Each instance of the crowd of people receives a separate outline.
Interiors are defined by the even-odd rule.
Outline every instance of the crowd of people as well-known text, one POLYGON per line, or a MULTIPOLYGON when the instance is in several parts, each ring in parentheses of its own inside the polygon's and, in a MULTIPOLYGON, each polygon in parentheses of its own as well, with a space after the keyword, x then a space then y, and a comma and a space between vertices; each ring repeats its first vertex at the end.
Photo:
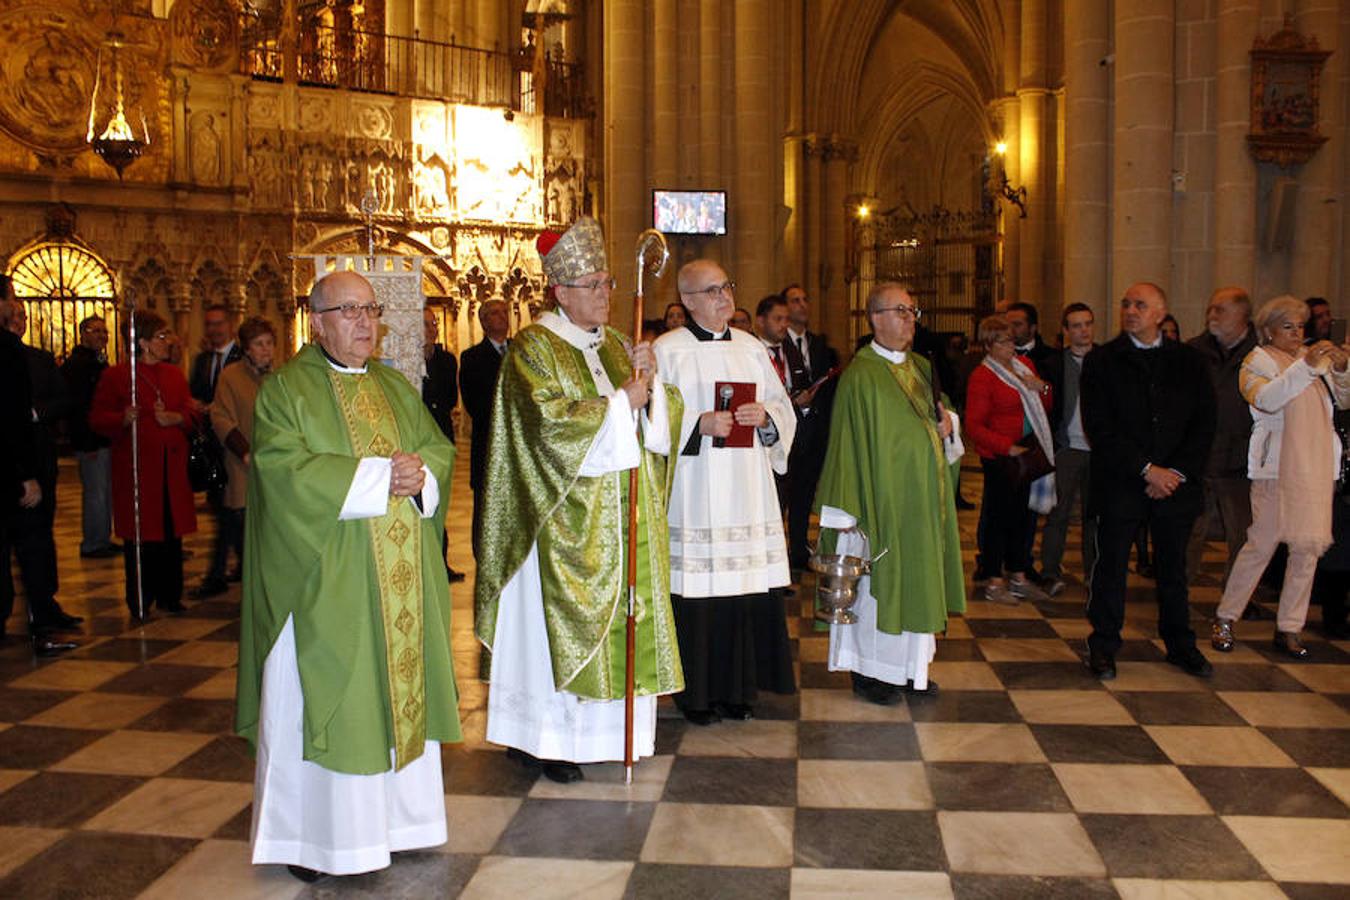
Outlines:
POLYGON ((1120 302, 1121 333, 1099 344, 1093 308, 1071 302, 1049 342, 1034 304, 1010 303, 976 323, 974 338, 930 331, 912 286, 882 282, 865 299, 870 334, 841 371, 839 353, 811 327, 811 298, 797 283, 742 308, 727 270, 711 259, 689 261, 676 274, 677 297, 635 342, 608 324, 613 283, 599 223, 587 218, 538 242, 552 308, 513 335, 501 300, 478 307, 483 339, 457 358, 440 344, 436 315, 424 316, 425 377, 419 390, 374 357, 383 308, 366 279, 344 271, 316 280, 309 301, 313 340, 275 373, 276 335, 265 319, 247 319, 235 334, 226 308, 206 309, 206 340, 184 378, 175 333, 155 312, 136 310, 132 359, 108 365, 108 324, 95 315, 79 323, 80 345, 59 369, 50 354, 22 344, 24 306, 10 298, 0 311, 6 425, 24 439, 4 442, 9 507, 0 526, 0 614, 12 609, 11 555, 19 561, 37 651, 61 653, 79 619, 58 606, 53 526, 58 429, 66 428, 83 483, 82 557, 123 556, 131 618, 183 611, 183 536, 197 529, 195 493, 204 492, 216 531, 208 573, 191 597, 205 601, 243 580, 237 727, 257 751, 253 862, 286 864, 304 881, 385 867, 391 853, 445 841, 439 744, 461 737, 450 645, 449 583, 465 578, 449 566, 445 523, 460 404, 469 416, 475 630, 488 686, 487 740, 560 784, 584 780, 586 764, 655 753, 656 698, 667 695, 693 726, 753 718, 760 692, 796 691, 786 609, 814 554, 870 558, 849 623, 829 622, 829 668, 848 672, 859 700, 885 706, 938 691, 929 671, 939 636, 968 603, 957 520, 966 440, 983 473, 974 577, 980 602, 1048 603, 1078 581, 1087 599, 1086 667, 1100 680, 1115 678, 1132 554, 1154 582, 1166 661, 1199 678, 1213 671, 1193 628, 1189 599, 1205 542, 1218 533, 1228 549, 1209 645, 1231 652, 1262 577, 1281 579, 1274 647, 1293 660, 1311 655, 1300 636, 1315 598, 1328 635, 1346 637, 1347 523, 1343 437, 1350 400, 1350 342, 1333 343, 1326 301, 1276 297, 1257 308, 1238 286, 1213 292, 1203 333, 1184 343, 1161 286, 1131 284, 1120 302), (1082 522, 1082 568, 1065 566, 1069 524, 1082 522), (225 475, 195 484, 199 453, 215 457, 225 475), (1267 572, 1283 544, 1282 572, 1267 572))

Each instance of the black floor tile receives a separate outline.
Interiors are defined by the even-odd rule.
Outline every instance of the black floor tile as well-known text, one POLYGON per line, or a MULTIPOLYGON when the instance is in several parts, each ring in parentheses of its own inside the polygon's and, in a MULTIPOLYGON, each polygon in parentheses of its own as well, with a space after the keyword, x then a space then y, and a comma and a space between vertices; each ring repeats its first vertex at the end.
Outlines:
POLYGON ((834 809, 797 809, 795 825, 795 865, 804 867, 922 871, 939 871, 946 867, 946 859, 935 813, 930 811, 909 811, 834 809))
POLYGON ((31 690, 0 685, 0 722, 15 723, 23 721, 75 696, 75 692, 38 690, 31 690))
POLYGON ((640 863, 633 870, 626 889, 625 900, 690 900, 694 898, 718 898, 722 900, 774 900, 788 896, 791 882, 791 869, 776 869, 656 864, 640 863))
POLYGON ((0 881, 0 896, 38 900, 76 900, 80 898, 98 898, 102 900, 117 900, 135 897, 195 846, 195 840, 154 836, 75 832, 63 838, 0 881))
POLYGON ((251 783, 254 779, 255 759, 243 738, 222 736, 212 741, 165 773, 164 777, 251 783))
POLYGON ((16 725, 0 732, 0 768, 17 769, 41 769, 52 765, 104 735, 101 731, 31 725, 16 725))
POLYGON ((328 878, 305 888, 297 897, 307 900, 324 900, 341 897, 380 898, 384 900, 419 900, 423 898, 459 896, 477 870, 481 858, 473 855, 449 854, 427 850, 393 854, 390 867, 378 871, 359 875, 328 878))
POLYGON ((1013 898, 1034 898, 1038 900, 1116 900, 1119 896, 1109 880, 1080 878, 953 874, 950 882, 955 900, 1009 900, 1013 898))
MULTIPOLYGON (((77 826, 145 782, 143 778, 66 772, 40 772, 0 795, 0 825, 9 825, 51 828, 69 828, 77 826)), ((7 894, 0 889, 0 897, 21 895, 7 894)))
POLYGON ((1125 640, 1116 654, 1117 661, 1147 662, 1160 662, 1165 660, 1165 652, 1151 641, 1143 640, 1125 640))
POLYGON ((101 691, 111 693, 124 693, 171 697, 179 697, 218 673, 219 669, 195 666, 150 663, 131 670, 100 686, 101 691))
MULTIPOLYGON (((1345 665, 1350 664, 1350 654, 1332 644, 1320 639, 1314 634, 1306 633, 1304 642, 1309 651, 1308 664, 1332 664, 1345 665)), ((1271 642, 1263 640, 1245 642, 1255 651, 1273 663, 1291 663, 1291 659, 1281 651, 1275 649, 1271 642)))
POLYGON ((654 751, 656 755, 673 755, 676 751, 683 736, 689 725, 681 718, 657 717, 654 751))
POLYGON ((691 803, 745 804, 795 807, 797 782, 796 759, 751 759, 707 757, 682 757, 676 756, 666 782, 662 800, 691 803))
POLYGON ((968 639, 944 639, 937 640, 935 661, 983 661, 984 658, 976 640, 968 639))
POLYGON ((1058 635, 1048 622, 1043 619, 1030 618, 1010 619, 989 619, 967 618, 966 623, 972 635, 977 638, 1057 639, 1058 635))
POLYGON ((753 707, 755 718, 765 720, 796 720, 800 713, 800 695, 798 691, 791 694, 781 694, 765 691, 759 691, 753 707))
POLYGON ((498 855, 581 859, 636 860, 641 852, 655 809, 655 803, 593 801, 587 800, 526 799, 500 837, 492 852, 498 855))
POLYGON ((1273 728, 1263 727, 1258 729, 1283 750, 1301 766, 1343 768, 1350 768, 1350 731, 1334 729, 1287 728, 1273 728))
POLYGON ((1066 662, 995 662, 990 664, 1007 690, 1023 689, 1062 690, 1105 690, 1104 686, 1097 680, 1083 663, 1066 662))
POLYGON ((445 744, 442 748, 442 766, 445 793, 452 794, 506 796, 525 797, 540 776, 539 769, 530 769, 510 759, 500 749, 472 750, 445 744))
POLYGON ((1137 726, 1109 726, 1036 724, 1029 726, 1050 762, 1113 764, 1165 764, 1170 760, 1142 728, 1137 726))
POLYGON ((1071 812, 1073 808, 1050 767, 1042 764, 970 763, 928 763, 925 768, 937 808, 945 810, 988 811, 1071 812))
POLYGON ((167 702, 128 727, 137 730, 186 732, 214 734, 229 734, 233 729, 235 706, 234 701, 228 700, 198 699, 178 697, 167 702))
POLYGON ((70 652, 66 658, 139 663, 145 663, 183 644, 182 641, 129 638, 111 638, 70 652))
POLYGON ((1116 692, 1115 697, 1141 725, 1195 725, 1218 726, 1245 726, 1247 722, 1229 706, 1212 693, 1188 692, 1116 692))
POLYGON ((921 722, 1008 723, 1021 721, 1021 717, 1006 692, 997 691, 960 691, 939 689, 937 696, 910 695, 907 700, 913 721, 921 722))
POLYGON ((240 625, 238 619, 225 625, 220 628, 205 635, 198 639, 202 640, 238 642, 240 634, 240 625))
POLYGON ((800 663, 800 689, 828 689, 849 688, 851 684, 849 673, 844 671, 829 671, 827 663, 800 663))
POLYGON ((1350 809, 1318 781, 1302 769, 1223 767, 1183 767, 1182 771, 1206 799, 1217 814, 1278 817, 1350 818, 1350 809))
POLYGON ((1306 692, 1309 688, 1282 670, 1272 665, 1253 664, 1227 664, 1215 666, 1214 676, 1208 681, 1214 691, 1306 692))
POLYGON ((914 725, 906 723, 868 723, 803 721, 798 724, 799 759, 919 760, 921 756, 914 725))
POLYGON ((250 803, 217 830, 211 837, 220 840, 230 840, 247 841, 251 840, 252 804, 250 803))
POLYGON ((1278 884, 1290 900, 1345 900, 1347 893, 1347 886, 1342 884, 1295 883, 1282 882, 1278 884))
POLYGON ((1216 816, 1132 815, 1082 815, 1080 819, 1105 863, 1110 877, 1134 877, 1219 880, 1264 879, 1264 870, 1226 826, 1216 816))

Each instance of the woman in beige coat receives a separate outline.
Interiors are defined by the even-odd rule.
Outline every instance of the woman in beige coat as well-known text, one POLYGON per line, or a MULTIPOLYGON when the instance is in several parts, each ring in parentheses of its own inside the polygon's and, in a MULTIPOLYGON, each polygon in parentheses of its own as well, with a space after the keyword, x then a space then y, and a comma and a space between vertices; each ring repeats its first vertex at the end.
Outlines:
POLYGON ((270 321, 255 316, 244 322, 237 333, 244 358, 227 366, 220 374, 212 403, 209 409, 212 427, 225 449, 225 465, 228 478, 224 493, 225 525, 229 530, 228 539, 239 559, 243 560, 243 533, 249 459, 253 433, 254 406, 262 380, 271 369, 275 348, 275 333, 270 321))

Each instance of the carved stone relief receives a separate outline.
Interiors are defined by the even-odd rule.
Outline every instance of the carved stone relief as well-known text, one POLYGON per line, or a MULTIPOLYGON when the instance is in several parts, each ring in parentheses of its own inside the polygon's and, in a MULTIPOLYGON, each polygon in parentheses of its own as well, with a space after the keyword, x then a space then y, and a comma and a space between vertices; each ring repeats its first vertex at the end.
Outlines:
POLYGON ((102 34, 73 13, 36 4, 12 8, 0 13, 0 101, 0 127, 33 150, 55 154, 79 152, 85 145, 90 99, 97 73, 96 68, 102 34))
POLYGON ((178 0, 170 14, 173 45, 173 59, 179 63, 203 70, 223 70, 229 68, 238 56, 237 30, 238 26, 236 14, 225 0, 178 0))
POLYGON ((203 112, 192 115, 190 148, 191 168, 193 179, 196 183, 204 185, 219 185, 222 181, 222 141, 217 120, 217 114, 203 112))

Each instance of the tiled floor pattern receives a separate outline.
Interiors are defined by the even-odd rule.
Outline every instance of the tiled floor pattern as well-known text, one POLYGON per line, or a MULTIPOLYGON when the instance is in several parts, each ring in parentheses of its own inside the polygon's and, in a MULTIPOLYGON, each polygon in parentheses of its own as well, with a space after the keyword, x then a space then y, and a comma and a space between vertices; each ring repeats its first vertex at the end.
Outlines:
MULTIPOLYGON (((62 603, 87 618, 79 650, 60 660, 33 660, 26 643, 11 635, 0 656, 0 897, 502 897, 920 897, 1325 898, 1350 896, 1350 649, 1309 634, 1312 662, 1286 664, 1268 650, 1271 622, 1242 622, 1237 652, 1214 659, 1216 676, 1198 681, 1163 663, 1146 582, 1135 579, 1119 679, 1104 686, 1089 677, 1079 658, 1085 629, 1081 586, 1048 603, 1010 608, 975 601, 938 644, 939 696, 883 709, 853 698, 846 675, 826 670, 827 638, 804 617, 791 620, 800 658, 800 694, 762 697, 754 722, 689 727, 663 704, 656 757, 640 764, 634 786, 624 787, 619 765, 588 767, 586 782, 565 788, 524 772, 483 741, 485 689, 477 680, 468 587, 455 586, 453 639, 468 741, 443 751, 451 841, 437 851, 402 854, 384 872, 304 886, 277 867, 255 868, 248 861, 252 763, 241 741, 231 737, 238 591, 130 629, 121 598, 121 562, 78 559, 78 478, 63 465, 58 536, 62 562, 62 603)), ((467 467, 459 467, 450 519, 452 562, 469 572, 467 467)), ((1217 601, 1215 551, 1194 593, 1197 630, 1217 601)), ((192 582, 206 566, 205 534, 188 541, 192 582)), ((963 537, 972 546, 974 513, 962 513, 963 537)), ((967 479, 966 495, 978 496, 978 476, 967 479)))

